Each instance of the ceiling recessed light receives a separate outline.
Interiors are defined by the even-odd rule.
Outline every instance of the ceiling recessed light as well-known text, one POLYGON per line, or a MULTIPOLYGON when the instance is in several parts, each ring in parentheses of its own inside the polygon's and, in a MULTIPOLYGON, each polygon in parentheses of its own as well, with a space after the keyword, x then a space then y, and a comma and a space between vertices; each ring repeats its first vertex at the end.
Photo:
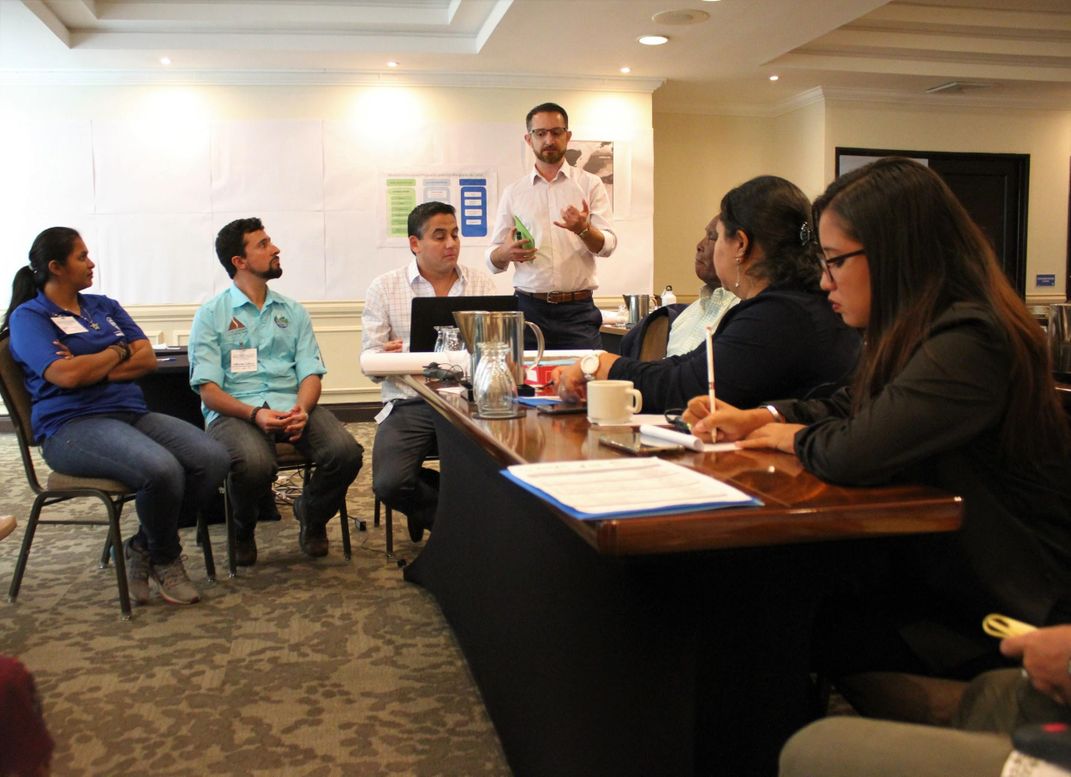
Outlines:
POLYGON ((695 24, 708 20, 710 17, 709 13, 696 9, 683 9, 679 10, 663 11, 655 14, 651 17, 653 21, 659 24, 672 25, 678 26, 695 24))
POLYGON ((391 60, 386 63, 388 68, 397 68, 400 64, 396 61, 391 60))
POLYGON ((779 76, 775 74, 769 76, 769 80, 772 81, 777 81, 779 80, 779 76))
POLYGON ((169 57, 165 56, 160 58, 160 64, 165 65, 165 66, 169 65, 173 62, 172 61, 169 57))
POLYGON ((619 72, 623 74, 627 74, 631 72, 631 68, 627 66, 624 66, 619 69, 619 72))
POLYGON ((644 45, 653 46, 663 45, 669 41, 668 37, 661 35, 645 35, 638 38, 638 42, 644 45))

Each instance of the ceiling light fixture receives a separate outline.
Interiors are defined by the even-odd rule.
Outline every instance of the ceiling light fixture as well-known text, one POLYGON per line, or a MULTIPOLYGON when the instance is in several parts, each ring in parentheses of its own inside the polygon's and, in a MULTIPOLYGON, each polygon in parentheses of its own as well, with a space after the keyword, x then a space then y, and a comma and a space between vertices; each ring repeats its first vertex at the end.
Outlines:
POLYGON ((619 70, 620 73, 624 74, 628 74, 631 72, 631 68, 627 66, 622 66, 619 70))
POLYGON ((655 14, 651 17, 654 22, 659 24, 679 26, 695 24, 706 21, 710 18, 710 14, 705 11, 694 9, 677 10, 663 11, 655 14))
POLYGON ((769 80, 772 81, 778 81, 779 79, 779 75, 773 74, 769 76, 769 80))
POLYGON ((669 38, 663 35, 646 35, 638 37, 638 42, 643 45, 650 46, 659 46, 668 43, 669 38))
POLYGON ((390 68, 397 68, 400 64, 396 61, 391 60, 386 63, 387 67, 390 68))
POLYGON ((168 56, 164 56, 159 59, 160 64, 167 66, 171 64, 172 60, 168 56))

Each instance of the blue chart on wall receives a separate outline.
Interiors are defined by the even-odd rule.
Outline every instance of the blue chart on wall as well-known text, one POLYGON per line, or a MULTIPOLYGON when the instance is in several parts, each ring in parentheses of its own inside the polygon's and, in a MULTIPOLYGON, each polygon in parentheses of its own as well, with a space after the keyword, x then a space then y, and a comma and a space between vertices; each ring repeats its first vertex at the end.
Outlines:
POLYGON ((487 182, 485 178, 463 178, 459 180, 461 201, 460 206, 460 224, 462 237, 482 237, 487 235, 488 229, 488 213, 487 182))

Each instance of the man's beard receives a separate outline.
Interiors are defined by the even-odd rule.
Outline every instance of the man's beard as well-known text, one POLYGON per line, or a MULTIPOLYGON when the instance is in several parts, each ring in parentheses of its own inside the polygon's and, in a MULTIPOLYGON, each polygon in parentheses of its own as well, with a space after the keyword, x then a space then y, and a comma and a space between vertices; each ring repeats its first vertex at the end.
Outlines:
POLYGON ((253 271, 253 274, 257 277, 266 281, 278 278, 284 273, 280 265, 276 264, 271 264, 267 270, 263 271, 253 271))
POLYGON ((556 164, 564 158, 565 154, 565 149, 542 149, 538 157, 547 164, 556 164))

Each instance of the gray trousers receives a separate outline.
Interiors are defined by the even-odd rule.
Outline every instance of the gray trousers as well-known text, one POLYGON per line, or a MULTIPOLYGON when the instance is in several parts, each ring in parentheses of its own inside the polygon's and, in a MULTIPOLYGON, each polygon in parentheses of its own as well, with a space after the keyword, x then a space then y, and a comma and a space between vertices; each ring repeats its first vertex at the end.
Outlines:
POLYGON ((433 418, 435 412, 421 399, 395 401, 391 414, 378 425, 373 448, 373 492, 386 504, 427 527, 432 525, 438 500, 438 472, 422 467, 423 459, 437 452, 436 437, 433 418))
POLYGON ((1019 725, 1056 721, 1071 722, 1071 709, 1057 704, 1032 688, 1016 668, 985 673, 972 681, 964 695, 956 729, 850 717, 829 717, 811 724, 793 736, 783 748, 780 763, 780 777, 999 777, 1012 748, 1010 735, 1019 725))
MULTIPOLYGON (((363 449, 331 412, 321 407, 314 407, 302 435, 294 444, 299 451, 317 465, 304 487, 303 494, 307 518, 312 525, 324 524, 337 512, 348 487, 358 475, 363 459, 363 449)), ((234 520, 238 537, 244 539, 253 536, 262 500, 269 491, 277 470, 273 441, 258 428, 245 419, 220 416, 209 425, 208 434, 226 447, 231 455, 231 494, 234 520)))

